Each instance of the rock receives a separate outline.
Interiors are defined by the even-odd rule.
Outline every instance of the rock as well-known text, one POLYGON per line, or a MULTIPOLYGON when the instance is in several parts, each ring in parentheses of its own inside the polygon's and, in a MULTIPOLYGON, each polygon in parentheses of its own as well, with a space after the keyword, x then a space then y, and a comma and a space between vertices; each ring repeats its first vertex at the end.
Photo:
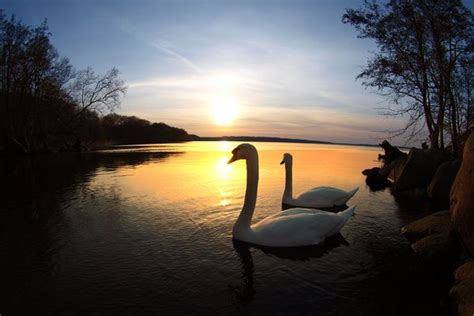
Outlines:
POLYGON ((374 168, 368 169, 364 169, 362 172, 363 175, 369 176, 378 175, 378 173, 380 169, 381 168, 375 167, 374 168))
POLYGON ((434 259, 450 261, 454 260, 456 258, 459 251, 459 248, 455 240, 449 232, 446 233, 429 235, 418 240, 410 246, 418 256, 429 259, 434 259))
POLYGON ((379 145, 384 149, 385 155, 379 155, 378 159, 384 161, 383 167, 381 168, 379 172, 382 176, 389 177, 390 179, 395 181, 398 177, 400 166, 404 166, 403 165, 407 157, 407 154, 401 151, 397 148, 390 145, 388 141, 385 140, 379 145))
POLYGON ((437 212, 422 218, 403 227, 401 231, 404 236, 410 241, 414 241, 430 235, 443 234, 450 233, 451 229, 451 215, 449 210, 437 212))
POLYGON ((460 160, 455 160, 442 163, 438 168, 431 181, 427 189, 427 195, 435 202, 444 207, 449 207, 449 201, 451 188, 455 179, 460 166, 460 160))
POLYGON ((441 163, 445 162, 445 154, 440 150, 430 149, 424 150, 412 148, 402 169, 401 172, 394 185, 394 190, 400 191, 418 188, 426 188, 430 183, 433 176, 441 163))
POLYGON ((474 261, 468 261, 462 265, 457 269, 455 273, 456 283, 450 290, 450 295, 453 299, 457 305, 457 314, 463 316, 470 316, 474 315, 474 261))
POLYGON ((406 162, 406 158, 404 159, 398 159, 394 161, 388 166, 389 170, 388 174, 388 178, 395 182, 400 176, 404 166, 406 162))
POLYGON ((456 270, 455 275, 456 281, 460 281, 468 278, 474 280, 474 259, 470 261, 466 262, 462 265, 456 270))
POLYGON ((385 153, 384 155, 379 154, 378 159, 384 162, 382 168, 375 167, 370 169, 365 169, 362 173, 367 176, 366 179, 366 183, 369 187, 371 191, 377 191, 382 190, 392 185, 392 182, 388 180, 389 175, 391 179, 397 179, 400 167, 400 166, 404 164, 407 154, 401 151, 397 148, 392 146, 386 139, 380 145, 383 149, 385 153))
POLYGON ((421 257, 432 259, 436 258, 438 259, 449 260, 454 259, 460 250, 460 248, 452 233, 450 213, 449 211, 439 211, 409 224, 402 228, 402 234, 410 241, 414 243, 411 246, 415 253, 421 257))
POLYGON ((385 165, 387 165, 394 161, 398 159, 405 159, 407 156, 407 154, 401 151, 396 147, 392 146, 387 140, 384 140, 380 145, 383 149, 385 153, 386 154, 382 155, 379 154, 378 158, 379 160, 383 160, 385 165))
POLYGON ((391 182, 387 179, 387 177, 382 175, 379 173, 380 169, 381 168, 375 167, 370 169, 366 169, 362 171, 362 174, 366 175, 366 179, 365 181, 366 183, 369 187, 371 191, 377 191, 382 190, 390 186, 391 186, 391 182))
POLYGON ((472 255, 474 254, 474 130, 470 135, 465 144, 463 152, 463 157, 462 162, 452 187, 450 195, 451 213, 454 228, 458 233, 468 252, 472 255))

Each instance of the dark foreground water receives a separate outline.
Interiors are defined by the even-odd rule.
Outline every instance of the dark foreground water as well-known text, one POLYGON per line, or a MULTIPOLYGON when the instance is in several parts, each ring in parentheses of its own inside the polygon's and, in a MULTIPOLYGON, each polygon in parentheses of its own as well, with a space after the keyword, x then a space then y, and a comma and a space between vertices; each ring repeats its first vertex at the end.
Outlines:
POLYGON ((237 314, 374 315, 437 315, 449 312, 446 297, 449 280, 437 269, 418 260, 399 231, 403 225, 423 215, 411 201, 395 201, 388 191, 369 192, 360 170, 376 165, 377 149, 360 147, 257 143, 260 155, 260 186, 254 221, 280 210, 284 181, 284 167, 279 165, 283 152, 294 154, 294 192, 321 185, 328 185, 349 189, 359 186, 360 190, 348 205, 357 205, 356 213, 339 234, 322 246, 282 250, 260 249, 232 241, 231 229, 241 209, 245 187, 245 163, 237 162, 228 167, 225 163, 236 143, 216 142, 192 142, 194 143, 121 148, 116 150, 76 155, 59 155, 24 158, 1 162, 2 190, 0 212, 0 312, 2 316, 20 314, 32 311, 36 314, 144 314, 237 314))

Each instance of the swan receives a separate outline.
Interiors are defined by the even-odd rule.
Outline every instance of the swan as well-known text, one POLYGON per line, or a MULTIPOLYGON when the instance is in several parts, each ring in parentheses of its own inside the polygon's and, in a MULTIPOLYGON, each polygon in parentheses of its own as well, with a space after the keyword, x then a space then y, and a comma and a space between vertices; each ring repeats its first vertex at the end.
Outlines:
POLYGON ((232 233, 234 239, 256 245, 272 247, 292 247, 316 245, 321 243, 328 237, 338 233, 354 212, 355 207, 348 208, 344 211, 337 213, 331 213, 315 209, 301 208, 294 208, 283 211, 279 211, 255 224, 251 225, 252 219, 256 204, 259 174, 258 154, 256 149, 253 145, 244 143, 236 147, 232 152, 232 156, 228 162, 229 164, 241 159, 246 160, 247 178, 244 202, 241 212, 233 228, 232 233))
POLYGON ((350 191, 345 191, 337 188, 324 186, 313 188, 302 193, 297 197, 293 199, 292 184, 292 168, 293 158, 291 154, 285 153, 280 164, 285 164, 286 177, 285 180, 285 187, 282 200, 283 209, 294 207, 319 208, 332 208, 332 207, 345 205, 349 199, 353 197, 358 190, 358 187, 350 191))

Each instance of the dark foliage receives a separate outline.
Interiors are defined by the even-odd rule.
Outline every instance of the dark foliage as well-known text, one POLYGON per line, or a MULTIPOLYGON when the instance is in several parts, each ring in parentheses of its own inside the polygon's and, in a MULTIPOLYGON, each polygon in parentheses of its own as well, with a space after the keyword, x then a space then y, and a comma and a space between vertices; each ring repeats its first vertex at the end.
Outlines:
POLYGON ((194 140, 193 136, 188 134, 184 129, 176 128, 163 123, 150 123, 149 121, 132 116, 123 116, 116 114, 110 114, 102 117, 102 126, 106 140, 113 143, 124 144, 153 143, 183 141, 194 140))
POLYGON ((112 143, 142 143, 189 140, 190 136, 184 130, 171 127, 162 123, 153 123, 134 117, 121 116, 113 114, 102 116, 113 111, 120 105, 121 97, 125 94, 126 89, 117 69, 113 68, 102 75, 96 75, 91 68, 77 71, 73 68, 68 59, 60 56, 51 42, 46 21, 34 29, 25 25, 14 16, 8 20, 0 9, 0 151, 28 153, 59 151, 78 151, 86 149, 93 145, 112 143))
POLYGON ((470 10, 464 6, 460 0, 391 0, 384 4, 366 0, 362 9, 348 9, 342 18, 343 22, 353 25, 359 33, 359 37, 372 39, 377 43, 378 50, 358 77, 366 87, 373 88, 393 101, 394 106, 388 109, 387 115, 401 115, 407 118, 406 128, 393 132, 397 135, 408 133, 409 138, 417 138, 425 128, 428 132, 431 148, 445 148, 445 141, 451 141, 454 151, 458 151, 459 137, 473 122, 472 117, 473 101, 472 96, 473 88, 474 19, 470 10))

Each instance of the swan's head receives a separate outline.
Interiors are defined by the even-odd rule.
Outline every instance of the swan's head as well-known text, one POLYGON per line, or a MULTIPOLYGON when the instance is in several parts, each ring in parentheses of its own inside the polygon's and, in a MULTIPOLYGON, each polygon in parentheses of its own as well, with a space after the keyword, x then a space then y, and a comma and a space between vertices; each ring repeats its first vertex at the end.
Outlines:
POLYGON ((229 159, 228 164, 229 164, 237 160, 244 159, 248 159, 248 158, 257 154, 257 152, 256 148, 252 145, 247 143, 244 143, 239 145, 233 150, 232 151, 232 157, 229 159))
POLYGON ((292 155, 288 153, 284 153, 282 160, 280 163, 281 165, 284 164, 288 164, 292 163, 292 159, 293 159, 292 155))

